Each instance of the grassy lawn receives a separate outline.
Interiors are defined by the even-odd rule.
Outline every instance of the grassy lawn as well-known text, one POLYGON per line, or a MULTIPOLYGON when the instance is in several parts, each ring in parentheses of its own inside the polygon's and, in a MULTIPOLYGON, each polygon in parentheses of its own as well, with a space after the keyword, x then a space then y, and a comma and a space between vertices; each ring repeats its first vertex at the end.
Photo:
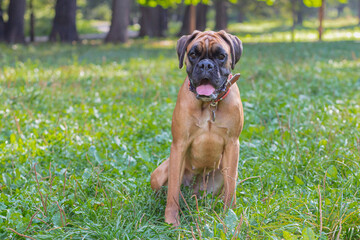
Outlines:
POLYGON ((360 75, 360 45, 356 42, 290 43, 244 43, 244 56, 233 72, 241 72, 242 76, 238 82, 244 106, 245 126, 240 138, 239 176, 237 190, 237 208, 224 213, 222 200, 207 196, 197 202, 186 187, 182 191, 190 209, 181 201, 181 227, 174 230, 163 222, 166 199, 166 188, 159 194, 153 194, 149 184, 150 174, 169 154, 171 139, 170 124, 178 90, 185 77, 185 69, 179 70, 173 41, 136 41, 126 45, 59 45, 55 44, 0 46, 0 220, 0 239, 22 239, 16 232, 38 239, 180 239, 186 238, 230 239, 234 236, 243 239, 360 239, 360 75))

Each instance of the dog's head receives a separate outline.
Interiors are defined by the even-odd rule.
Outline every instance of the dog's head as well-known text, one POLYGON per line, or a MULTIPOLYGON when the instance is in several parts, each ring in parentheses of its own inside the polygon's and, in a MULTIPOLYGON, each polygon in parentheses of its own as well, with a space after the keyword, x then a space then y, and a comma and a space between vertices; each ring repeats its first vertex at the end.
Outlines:
POLYGON ((235 65, 240 59, 242 52, 242 42, 237 37, 222 31, 217 32, 209 31, 202 32, 198 31, 194 31, 191 35, 182 36, 177 43, 177 52, 179 60, 179 68, 182 68, 185 57, 186 70, 190 81, 190 89, 195 93, 197 98, 204 101, 209 101, 214 100, 225 87, 228 77, 235 65))

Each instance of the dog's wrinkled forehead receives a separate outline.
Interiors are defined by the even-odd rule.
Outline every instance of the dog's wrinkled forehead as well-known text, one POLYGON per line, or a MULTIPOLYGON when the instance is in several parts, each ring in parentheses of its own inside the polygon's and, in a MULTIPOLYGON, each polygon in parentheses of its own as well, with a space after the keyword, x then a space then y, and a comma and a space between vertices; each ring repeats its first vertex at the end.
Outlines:
POLYGON ((212 31, 206 31, 198 34, 193 40, 187 47, 187 52, 189 52, 191 48, 195 46, 203 53, 205 53, 205 51, 210 51, 215 50, 215 47, 217 47, 221 46, 226 51, 230 54, 230 48, 223 38, 217 33, 212 31))

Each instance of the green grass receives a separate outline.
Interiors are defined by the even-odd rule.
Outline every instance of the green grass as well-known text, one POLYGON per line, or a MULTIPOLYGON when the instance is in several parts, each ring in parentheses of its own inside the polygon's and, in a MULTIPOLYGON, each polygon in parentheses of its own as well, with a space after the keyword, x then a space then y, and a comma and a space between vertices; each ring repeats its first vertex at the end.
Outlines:
POLYGON ((360 169, 359 165, 360 153, 360 45, 355 42, 292 43, 272 43, 244 44, 244 54, 234 72, 241 72, 242 76, 238 83, 244 105, 245 125, 240 137, 239 182, 237 189, 237 207, 227 213, 222 211, 223 202, 208 196, 198 201, 199 207, 188 189, 183 189, 184 196, 191 210, 181 201, 181 227, 175 230, 163 222, 166 199, 166 187, 159 195, 152 192, 149 182, 151 172, 169 155, 171 118, 179 87, 185 77, 185 69, 179 70, 173 41, 153 42, 138 40, 126 45, 61 45, 53 44, 0 46, 0 184, 0 239, 22 239, 13 230, 36 239, 183 239, 198 238, 217 239, 231 239, 237 229, 238 239, 360 239, 360 169))

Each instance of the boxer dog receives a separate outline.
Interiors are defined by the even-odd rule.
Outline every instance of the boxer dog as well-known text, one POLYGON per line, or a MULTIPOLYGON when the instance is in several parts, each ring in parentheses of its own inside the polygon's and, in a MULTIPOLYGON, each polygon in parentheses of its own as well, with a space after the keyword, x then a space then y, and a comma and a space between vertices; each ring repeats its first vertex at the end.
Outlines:
POLYGON ((158 190, 164 185, 168 184, 167 202, 165 213, 165 222, 179 226, 179 196, 181 184, 193 187, 195 194, 200 190, 217 194, 222 191, 225 207, 234 206, 236 201, 236 182, 238 169, 239 147, 239 136, 243 127, 243 109, 238 87, 234 82, 240 77, 239 73, 232 78, 231 71, 239 60, 242 53, 242 43, 237 37, 222 31, 217 32, 209 31, 202 32, 196 30, 190 35, 182 36, 178 41, 176 46, 179 62, 179 68, 182 68, 185 58, 187 76, 179 91, 177 100, 172 119, 172 132, 173 140, 171 146, 170 157, 158 166, 151 175, 151 186, 153 190, 158 190))

